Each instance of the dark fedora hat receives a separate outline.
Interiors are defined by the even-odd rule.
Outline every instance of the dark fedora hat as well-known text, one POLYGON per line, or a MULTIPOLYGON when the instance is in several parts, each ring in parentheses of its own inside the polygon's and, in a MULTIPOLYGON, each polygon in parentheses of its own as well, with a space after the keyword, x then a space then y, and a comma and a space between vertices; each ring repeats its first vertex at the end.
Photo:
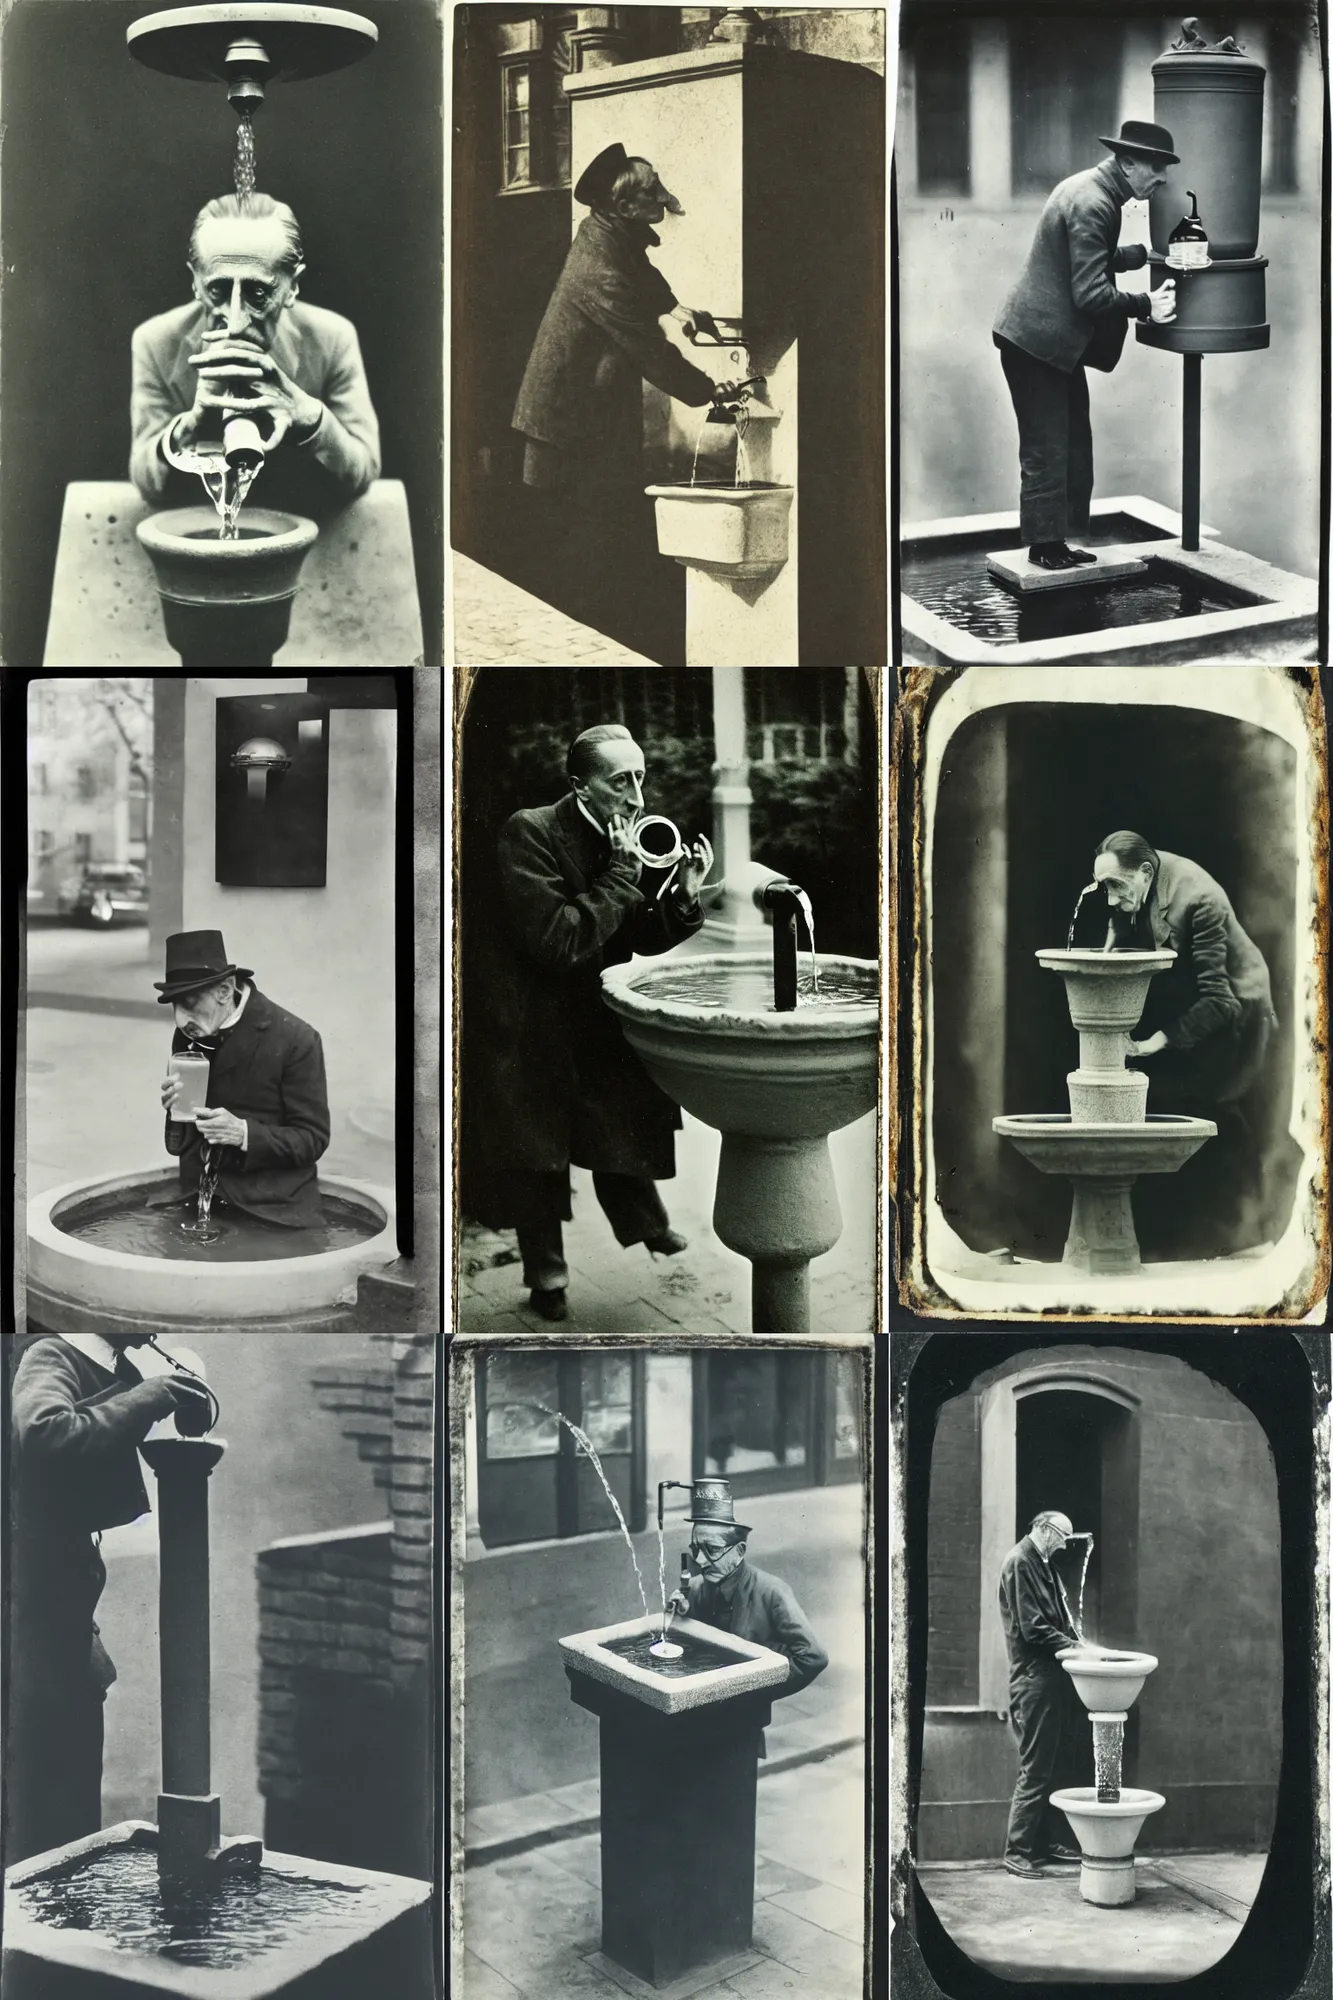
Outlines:
POLYGON ((717 1525, 734 1530, 736 1539, 747 1537, 751 1531, 748 1525, 736 1521, 734 1517, 734 1503, 729 1480, 717 1477, 704 1477, 693 1480, 690 1519, 694 1525, 717 1525))
POLYGON ((159 1004, 167 1004, 179 996, 213 984, 229 976, 253 977, 253 969, 241 967, 228 960, 221 932, 216 930, 199 930, 167 936, 166 942, 166 978, 153 983, 158 992, 159 1004))
POLYGON ((1100 142, 1115 151, 1125 153, 1162 165, 1179 164, 1179 157, 1173 150, 1174 143, 1171 133, 1162 126, 1145 121, 1123 120, 1119 139, 1098 134, 1100 142))
POLYGON ((630 162, 621 142, 615 142, 596 156, 585 169, 574 188, 574 198, 582 204, 591 206, 609 199, 615 180, 630 162))

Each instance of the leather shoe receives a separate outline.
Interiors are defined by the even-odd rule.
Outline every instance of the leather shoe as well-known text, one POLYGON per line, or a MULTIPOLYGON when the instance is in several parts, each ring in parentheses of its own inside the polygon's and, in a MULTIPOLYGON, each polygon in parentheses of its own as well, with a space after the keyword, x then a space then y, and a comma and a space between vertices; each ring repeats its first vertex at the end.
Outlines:
POLYGON ((1047 1851, 1046 1859, 1056 1863, 1081 1865, 1083 1857, 1080 1850, 1076 1850, 1061 1844, 1052 1844, 1047 1851))
POLYGON ((1096 564, 1098 557, 1094 552, 1088 550, 1071 548, 1067 548, 1067 552, 1075 564, 1096 564))
POLYGON ((1061 571, 1078 566, 1080 558, 1071 551, 1063 541, 1030 545, 1028 551, 1028 560, 1032 565, 1051 571, 1061 571))
POLYGON ((529 1306, 548 1322, 563 1322, 567 1316, 566 1292, 562 1289, 532 1289, 529 1295, 529 1306))
POLYGON ((688 1248, 688 1240, 674 1230, 668 1229, 652 1237, 644 1239, 646 1248, 654 1255, 675 1256, 688 1248))
POLYGON ((1042 1864, 1022 1856, 1006 1856, 1003 1864, 1006 1871, 1023 1879, 1044 1878, 1049 1872, 1042 1864))

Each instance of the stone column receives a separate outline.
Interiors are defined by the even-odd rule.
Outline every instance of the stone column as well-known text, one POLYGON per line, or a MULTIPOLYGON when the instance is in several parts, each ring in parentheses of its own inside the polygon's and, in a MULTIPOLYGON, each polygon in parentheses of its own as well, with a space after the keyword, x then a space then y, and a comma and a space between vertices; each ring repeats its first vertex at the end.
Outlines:
POLYGON ((780 879, 777 872, 752 860, 750 849, 750 815, 753 799, 749 784, 744 668, 713 667, 712 672, 715 758, 713 769, 713 843, 715 851, 714 878, 726 882, 723 895, 707 917, 696 947, 701 951, 751 951, 767 949, 769 928, 754 896, 767 881, 780 879))

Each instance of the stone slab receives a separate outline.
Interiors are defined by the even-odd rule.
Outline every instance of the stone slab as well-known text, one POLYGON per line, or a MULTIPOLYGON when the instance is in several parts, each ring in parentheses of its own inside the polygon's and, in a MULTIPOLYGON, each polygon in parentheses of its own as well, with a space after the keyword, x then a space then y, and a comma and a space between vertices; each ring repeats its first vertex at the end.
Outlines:
MULTIPOLYGON (((337 666, 375 667, 423 664, 423 643, 405 488, 399 480, 379 480, 357 501, 324 525, 305 563, 293 608, 289 639, 274 658, 274 671, 337 666)), ((50 667, 180 667, 179 657, 167 642, 151 565, 135 534, 136 523, 152 511, 128 481, 71 482, 66 488, 43 665, 50 667)))
POLYGON ((587 1956, 584 1962, 610 1979, 634 2000, 691 2000, 759 1963, 760 1954, 752 1950, 733 1954, 687 1973, 664 1985, 651 1984, 624 1968, 600 1951, 587 1956))
MULTIPOLYGON (((1052 571, 1033 564, 1022 550, 1005 550, 987 554, 986 566, 990 575, 1014 591, 1025 594, 1065 588, 1095 586, 1121 578, 1148 573, 1148 563, 1135 545, 1113 545, 1098 550, 1096 564, 1084 564, 1066 570, 1052 571)), ((1152 553, 1157 553, 1159 544, 1143 545, 1152 553)))

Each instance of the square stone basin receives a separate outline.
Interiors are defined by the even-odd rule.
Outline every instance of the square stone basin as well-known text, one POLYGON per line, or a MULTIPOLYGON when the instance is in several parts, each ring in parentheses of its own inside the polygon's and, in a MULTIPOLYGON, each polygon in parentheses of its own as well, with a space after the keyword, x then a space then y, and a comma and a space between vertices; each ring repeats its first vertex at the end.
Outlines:
POLYGON ((785 1684, 790 1668, 784 1655, 721 1631, 701 1621, 677 1617, 670 1622, 668 1639, 687 1648, 681 1662, 663 1662, 660 1670, 612 1649, 621 1643, 657 1640, 661 1617, 649 1615, 562 1638, 558 1641, 566 1668, 599 1680, 662 1714, 675 1715, 785 1684))
POLYGON ((753 481, 737 485, 710 482, 651 485, 644 490, 655 502, 659 551, 685 565, 738 576, 771 572, 786 562, 788 554, 788 524, 794 488, 767 482, 753 481))

